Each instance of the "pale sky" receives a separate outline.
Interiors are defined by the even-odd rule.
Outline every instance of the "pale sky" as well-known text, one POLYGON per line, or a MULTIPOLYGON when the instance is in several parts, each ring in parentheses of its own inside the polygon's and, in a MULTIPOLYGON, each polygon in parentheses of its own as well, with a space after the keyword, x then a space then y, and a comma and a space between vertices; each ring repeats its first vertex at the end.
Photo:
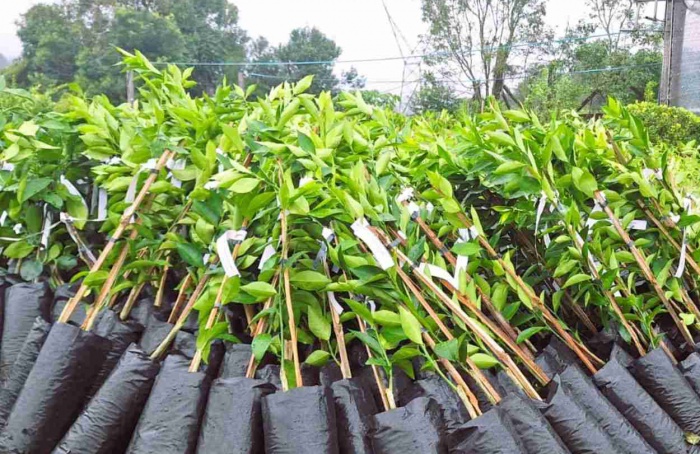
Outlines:
MULTIPOLYGON (((234 0, 239 9, 240 24, 251 37, 264 36, 274 45, 287 41, 291 29, 306 26, 315 26, 337 43, 344 50, 339 60, 350 60, 398 57, 402 54, 421 53, 420 36, 427 29, 421 20, 420 0, 383 0, 399 31, 400 51, 381 0, 234 0)), ((353 63, 336 65, 338 72, 354 65, 361 74, 367 77, 367 88, 399 93, 404 72, 403 60, 353 63)), ((21 54, 21 44, 15 35, 16 27, 15 23, 23 13, 33 5, 51 0, 0 0, 0 52, 11 59, 21 54)), ((585 0, 548 0, 547 22, 561 35, 568 24, 573 25, 586 15, 585 0)), ((405 81, 415 80, 418 76, 418 64, 408 64, 406 68, 405 81)))

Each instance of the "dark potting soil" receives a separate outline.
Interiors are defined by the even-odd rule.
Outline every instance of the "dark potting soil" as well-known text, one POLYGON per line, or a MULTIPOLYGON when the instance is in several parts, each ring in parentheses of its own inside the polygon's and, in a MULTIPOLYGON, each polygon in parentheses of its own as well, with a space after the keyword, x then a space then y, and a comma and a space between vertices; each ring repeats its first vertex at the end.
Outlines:
POLYGON ((333 383, 343 379, 342 373, 339 366, 336 362, 332 361, 321 367, 319 377, 320 385, 330 387, 333 383))
POLYGON ((331 388, 333 394, 338 432, 339 451, 344 454, 372 454, 372 449, 370 435, 373 417, 378 411, 374 399, 369 391, 365 390, 359 381, 351 379, 342 379, 332 383, 331 388))
POLYGON ((0 436, 0 452, 7 454, 42 454, 51 452, 78 415, 93 381, 100 369, 110 347, 109 341, 93 333, 87 333, 72 325, 57 323, 52 327, 9 417, 6 425, 0 436))
POLYGON ((122 322, 119 318, 120 315, 111 310, 105 310, 95 328, 95 333, 111 341, 111 347, 89 394, 91 398, 100 388, 119 361, 124 353, 131 344, 138 341, 143 330, 143 326, 133 321, 122 322))
POLYGON ((204 372, 189 373, 190 360, 180 355, 169 355, 164 362, 156 379, 133 434, 127 452, 132 454, 173 453, 190 454, 195 451, 202 417, 207 399, 211 378, 204 372))
POLYGON ((651 446, 659 452, 671 454, 680 454, 686 452, 683 431, 643 388, 637 382, 627 369, 614 359, 609 362, 594 375, 593 380, 605 396, 632 424, 651 446))
POLYGON ((59 454, 104 454, 123 453, 126 449, 144 404, 149 394, 160 366, 133 343, 124 353, 112 372, 99 390, 87 405, 65 435, 54 453, 59 454))
POLYGON ((2 339, 0 346, 0 385, 6 380, 27 336, 33 327, 36 317, 41 316, 45 321, 50 321, 50 308, 52 301, 52 293, 47 282, 39 283, 22 283, 13 285, 6 289, 3 320, 2 339))
POLYGON ((635 361, 632 367, 632 374, 642 386, 685 432, 700 435, 700 398, 678 368, 676 368, 667 355, 662 349, 658 348, 649 352, 643 357, 635 361))
POLYGON ((444 424, 439 405, 433 399, 421 397, 413 400, 405 406, 375 415, 372 426, 371 437, 373 450, 377 454, 413 453, 434 454, 444 454, 448 452, 447 438, 444 431, 444 424))
POLYGON ((265 396, 262 401, 262 411, 266 453, 273 454, 294 454, 298 453, 319 454, 339 454, 337 435, 337 429, 333 397, 329 388, 318 386, 306 386, 265 396))
POLYGON ((260 380, 236 377, 215 379, 212 385, 203 419, 197 447, 197 454, 261 454, 265 453, 261 404, 262 398, 267 395, 275 392, 275 386, 260 380))
POLYGON ((52 326, 41 317, 37 317, 32 328, 27 337, 21 349, 6 381, 0 391, 0 428, 4 425, 22 389, 29 374, 35 363, 41 349, 52 326))

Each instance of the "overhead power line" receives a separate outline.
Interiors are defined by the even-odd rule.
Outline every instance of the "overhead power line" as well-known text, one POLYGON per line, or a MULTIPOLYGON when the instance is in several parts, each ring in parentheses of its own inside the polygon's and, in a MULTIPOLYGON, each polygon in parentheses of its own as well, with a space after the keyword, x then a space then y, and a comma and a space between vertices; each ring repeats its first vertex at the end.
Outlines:
MULTIPOLYGON (((230 66, 234 67, 289 66, 319 65, 340 64, 368 63, 394 61, 403 61, 433 57, 448 56, 450 52, 433 52, 424 54, 400 56, 359 59, 337 60, 295 61, 286 61, 234 62, 153 62, 154 65, 165 65, 172 64, 178 66, 230 66)), ((473 49, 470 53, 474 54, 484 51, 493 51, 497 49, 548 46, 558 43, 560 44, 564 43, 586 41, 593 39, 609 37, 609 34, 602 34, 582 37, 569 37, 550 41, 528 42, 514 43, 507 46, 495 46, 477 49, 473 49)), ((633 33, 636 31, 628 30, 622 30, 611 35, 613 36, 633 33)), ((644 33, 655 33, 662 32, 662 30, 638 30, 635 32, 644 33)))

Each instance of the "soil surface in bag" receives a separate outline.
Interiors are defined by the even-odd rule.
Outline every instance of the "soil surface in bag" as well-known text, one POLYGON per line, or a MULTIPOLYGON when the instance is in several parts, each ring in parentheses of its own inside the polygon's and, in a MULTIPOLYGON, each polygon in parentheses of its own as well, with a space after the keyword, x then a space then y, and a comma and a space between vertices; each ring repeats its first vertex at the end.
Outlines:
POLYGON ((481 416, 461 425, 455 430, 450 438, 450 454, 526 454, 520 448, 512 433, 509 430, 506 424, 501 418, 500 413, 496 407, 482 414, 481 416))
POLYGON ((280 376, 280 366, 275 364, 269 364, 259 368, 255 372, 255 378, 262 380, 275 386, 277 390, 281 390, 282 386, 280 376))
POLYGON ((10 373, 12 367, 26 339, 34 324, 36 317, 41 316, 45 321, 50 321, 50 308, 52 301, 52 294, 47 282, 41 283, 24 283, 16 284, 6 289, 5 298, 2 337, 0 348, 0 384, 4 383, 10 373))
POLYGON ((652 452, 652 449, 630 422, 625 419, 612 403, 608 401, 596 387, 588 376, 576 365, 571 365, 566 368, 560 376, 562 384, 570 395, 576 402, 610 438, 614 443, 620 453, 638 454, 652 452))
POLYGON ((700 395, 700 354, 694 353, 687 357, 684 361, 680 363, 679 367, 684 376, 692 386, 696 393, 700 395))
POLYGON ((122 322, 119 318, 120 315, 111 310, 104 311, 95 330, 97 334, 111 341, 111 347, 101 369, 96 378, 90 393, 90 397, 94 395, 107 378, 117 364, 128 347, 133 343, 137 343, 143 330, 143 326, 133 321, 122 322))
POLYGON ((277 454, 338 454, 337 428, 333 397, 329 388, 317 386, 295 388, 285 392, 278 392, 264 397, 262 401, 262 411, 266 453, 277 454))
POLYGON ((163 363, 133 434, 127 453, 140 454, 170 453, 190 454, 195 451, 201 420, 206 402, 210 383, 209 376, 203 372, 191 373, 187 371, 191 360, 180 355, 169 355, 163 363))
POLYGON ((635 361, 632 367, 632 373, 637 380, 646 390, 684 431, 700 435, 700 398, 678 368, 676 368, 667 355, 660 347, 635 361))
POLYGON ((13 366, 8 377, 0 391, 0 427, 3 426, 12 409, 14 404, 20 393, 29 374, 35 363, 41 349, 52 326, 41 317, 37 317, 13 366))
POLYGON ((568 448, 548 422, 542 415, 534 402, 528 398, 513 394, 502 399, 497 408, 502 420, 509 428, 524 453, 531 454, 545 453, 550 454, 570 454, 568 448))
POLYGON ((375 415, 371 434, 372 446, 375 454, 417 453, 426 454, 444 454, 448 452, 447 439, 445 435, 441 409, 435 400, 421 397, 413 400, 405 406, 375 415))
POLYGON ((622 366, 617 360, 611 360, 594 375, 593 379, 595 383, 610 402, 625 416, 652 447, 661 453, 676 454, 685 453, 687 449, 685 444, 683 431, 643 388, 637 382, 627 369, 622 366))
POLYGON ((104 454, 123 453, 127 446, 144 404, 148 396, 159 369, 159 364, 149 359, 147 355, 133 343, 124 353, 113 371, 70 428, 53 454, 104 454))
POLYGON ((261 404, 262 398, 267 395, 275 392, 276 388, 272 385, 261 380, 239 377, 216 379, 212 384, 204 416, 202 422, 197 449, 197 454, 265 454, 261 404))
MULTIPOLYGON (((74 296, 80 285, 80 282, 75 282, 71 284, 64 284, 57 287, 54 293, 53 302, 51 310, 51 322, 56 322, 59 318, 68 301, 74 296)), ((69 322, 78 326, 82 324, 86 317, 88 305, 81 302, 76 307, 69 319, 69 322)))
POLYGON ((399 396, 400 405, 404 406, 417 397, 423 397, 432 398, 439 406, 442 411, 443 419, 448 436, 457 426, 469 421, 470 417, 465 406, 458 394, 453 390, 445 380, 438 376, 433 376, 416 381, 399 396))
POLYGON ((371 428, 373 417, 378 411, 371 392, 364 389, 358 381, 351 379, 343 379, 332 383, 331 388, 334 400, 338 433, 339 451, 344 454, 372 454, 371 440, 369 434, 371 428))
POLYGON ((87 333, 72 325, 56 323, 52 328, 16 402, 5 427, 0 435, 0 451, 4 454, 42 454, 51 452, 78 415, 93 381, 100 369, 110 347, 109 341, 93 333, 87 333))
POLYGON ((252 347, 248 344, 226 344, 226 350, 220 371, 220 378, 225 378, 244 377, 252 354, 252 347))

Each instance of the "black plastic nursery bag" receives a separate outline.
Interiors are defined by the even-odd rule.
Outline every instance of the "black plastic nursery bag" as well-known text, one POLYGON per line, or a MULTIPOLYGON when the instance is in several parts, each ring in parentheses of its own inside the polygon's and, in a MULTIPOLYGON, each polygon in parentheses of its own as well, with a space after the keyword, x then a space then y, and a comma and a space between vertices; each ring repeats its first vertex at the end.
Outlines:
POLYGON ((371 392, 364 389, 358 381, 351 379, 343 379, 332 383, 331 387, 334 400, 340 452, 344 454, 357 454, 372 453, 370 433, 373 417, 378 411, 371 392))
POLYGON ((433 399, 421 397, 413 400, 405 406, 375 415, 371 436, 373 449, 376 454, 414 453, 431 454, 442 454, 448 452, 447 439, 445 435, 440 407, 433 399))

